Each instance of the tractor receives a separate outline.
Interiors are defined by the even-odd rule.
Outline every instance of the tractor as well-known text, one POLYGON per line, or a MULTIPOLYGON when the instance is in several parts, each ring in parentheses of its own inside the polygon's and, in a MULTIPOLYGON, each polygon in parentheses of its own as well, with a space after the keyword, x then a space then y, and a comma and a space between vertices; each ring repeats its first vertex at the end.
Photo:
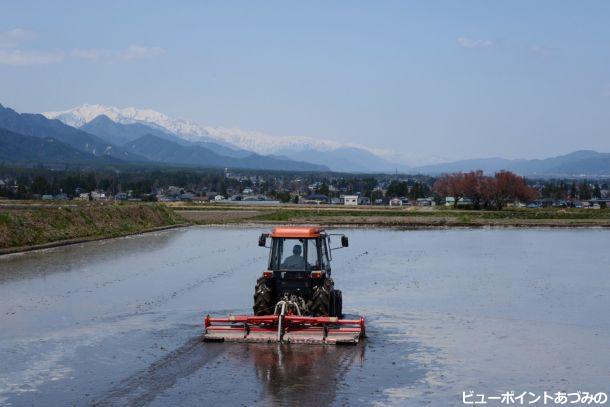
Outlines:
POLYGON ((341 344, 354 344, 365 337, 365 321, 363 317, 345 319, 343 314, 342 294, 340 290, 335 289, 331 273, 332 250, 348 247, 348 238, 344 235, 328 234, 322 227, 276 227, 269 233, 262 233, 259 238, 259 246, 269 248, 270 252, 266 269, 256 281, 254 296, 253 315, 230 315, 226 317, 213 317, 208 314, 204 319, 204 340, 219 342, 260 342, 299 343, 341 344), (340 236, 340 247, 331 248, 331 236, 340 236))

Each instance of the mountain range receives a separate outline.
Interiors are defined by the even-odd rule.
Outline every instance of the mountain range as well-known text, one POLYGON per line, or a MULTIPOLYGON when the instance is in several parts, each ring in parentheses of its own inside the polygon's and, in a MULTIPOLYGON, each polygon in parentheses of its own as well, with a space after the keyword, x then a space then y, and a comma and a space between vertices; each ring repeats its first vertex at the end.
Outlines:
POLYGON ((231 147, 207 141, 190 142, 171 133, 148 124, 136 123, 125 124, 116 122, 105 115, 100 115, 81 126, 80 129, 97 136, 107 141, 116 145, 123 145, 145 135, 151 135, 183 145, 196 145, 207 148, 220 155, 237 158, 243 158, 253 153, 235 147, 231 147))
POLYGON ((15 164, 28 165, 34 163, 44 163, 48 165, 69 165, 73 164, 78 165, 107 164, 118 163, 116 159, 106 155, 101 156, 97 156, 85 151, 74 148, 51 137, 39 137, 29 136, 12 132, 8 130, 0 128, 0 162, 9 162, 15 164))
POLYGON ((6 162, 22 164, 85 164, 92 165, 128 163, 133 164, 152 164, 156 163, 205 167, 221 167, 278 170, 297 171, 328 171, 327 167, 310 163, 261 155, 203 141, 194 143, 182 139, 153 127, 140 124, 123 124, 114 122, 106 117, 97 117, 79 130, 58 120, 51 119, 39 114, 19 113, 0 104, 0 127, 3 131, 3 136, 0 140, 0 162, 6 162), (213 150, 230 153, 226 156, 218 153, 213 150))
POLYGON ((481 159, 464 160, 415 168, 411 171, 426 174, 437 174, 470 171, 479 169, 489 174, 502 170, 506 170, 529 176, 610 176, 610 153, 602 153, 590 150, 581 150, 569 154, 543 159, 517 159, 511 160, 497 157, 481 159))
POLYGON ((309 162, 341 172, 371 172, 406 171, 410 168, 405 163, 390 161, 379 155, 377 151, 366 147, 339 143, 334 141, 305 137, 278 137, 258 132, 246 131, 235 128, 204 126, 189 120, 171 118, 165 114, 149 109, 121 108, 92 104, 85 104, 68 110, 43 113, 46 117, 59 120, 69 125, 85 129, 93 121, 102 115, 116 123, 128 125, 142 124, 176 136, 184 140, 199 144, 210 143, 209 148, 220 154, 229 155, 226 151, 213 150, 219 145, 234 150, 273 156, 284 159, 309 162))
POLYGON ((610 153, 583 150, 560 156, 543 159, 507 159, 499 157, 465 160, 415 167, 388 161, 370 149, 307 138, 277 138, 254 132, 205 127, 189 121, 172 119, 161 113, 148 109, 141 110, 133 108, 120 109, 98 105, 84 105, 67 111, 39 114, 19 113, 0 104, 0 162, 23 163, 108 165, 126 163, 142 165, 181 165, 201 167, 219 167, 298 171, 334 171, 360 173, 391 172, 395 171, 433 175, 451 172, 481 170, 487 173, 508 170, 527 176, 610 176, 610 153))
POLYGON ((43 138, 52 138, 59 142, 63 143, 78 150, 90 153, 94 156, 110 156, 120 160, 133 161, 147 161, 141 157, 134 156, 130 153, 110 143, 103 139, 79 129, 74 128, 65 124, 58 120, 50 120, 40 114, 19 113, 0 104, 0 128, 8 130, 21 135, 43 138))

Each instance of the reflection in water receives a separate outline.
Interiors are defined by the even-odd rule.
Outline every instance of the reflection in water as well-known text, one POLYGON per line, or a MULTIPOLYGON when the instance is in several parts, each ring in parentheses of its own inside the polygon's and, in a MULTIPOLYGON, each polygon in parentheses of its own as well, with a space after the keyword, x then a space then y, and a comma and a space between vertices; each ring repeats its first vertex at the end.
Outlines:
POLYGON ((345 376, 357 359, 361 368, 364 358, 364 346, 289 345, 269 344, 201 343, 200 338, 194 338, 141 371, 123 380, 113 388, 105 392, 92 403, 97 406, 124 405, 134 406, 165 405, 168 396, 178 405, 249 405, 259 403, 263 405, 279 405, 320 406, 332 403, 345 376))
POLYGON ((172 242, 178 230, 165 231, 114 239, 96 241, 36 251, 0 256, 0 283, 32 278, 54 272, 80 271, 85 268, 97 263, 126 259, 132 254, 140 254, 144 250, 151 252, 162 249, 172 242))
POLYGON ((357 359, 361 365, 364 361, 364 352, 365 348, 362 344, 355 346, 299 345, 275 344, 248 344, 243 353, 243 363, 254 363, 257 378, 262 386, 264 401, 279 405, 322 405, 332 402, 335 398, 337 389, 345 374, 357 359))

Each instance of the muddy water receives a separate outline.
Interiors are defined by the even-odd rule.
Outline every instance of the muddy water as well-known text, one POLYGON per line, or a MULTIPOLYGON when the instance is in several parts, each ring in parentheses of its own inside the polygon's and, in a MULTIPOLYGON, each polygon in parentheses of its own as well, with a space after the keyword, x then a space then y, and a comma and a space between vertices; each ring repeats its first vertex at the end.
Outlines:
POLYGON ((367 316, 368 340, 356 347, 203 344, 199 340, 203 313, 219 314, 249 312, 254 281, 265 265, 266 252, 256 246, 259 229, 189 228, 0 258, 0 405, 374 405, 461 405, 463 390, 494 395, 504 392, 610 391, 610 230, 474 230, 424 231, 348 230, 351 246, 334 253, 333 269, 336 285, 344 291, 344 311, 367 316))

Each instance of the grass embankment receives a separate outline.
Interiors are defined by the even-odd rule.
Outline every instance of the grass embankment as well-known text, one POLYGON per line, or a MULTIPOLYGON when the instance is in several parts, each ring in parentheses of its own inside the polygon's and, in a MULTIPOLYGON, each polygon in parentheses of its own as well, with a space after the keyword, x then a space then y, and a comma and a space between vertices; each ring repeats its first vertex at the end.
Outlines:
POLYGON ((0 254, 45 245, 53 245, 121 236, 167 227, 183 224, 184 220, 169 208, 159 204, 134 204, 102 203, 88 204, 44 205, 0 205, 0 254))
POLYGON ((259 223, 303 223, 327 225, 339 225, 403 227, 423 228, 428 227, 458 227, 505 226, 528 227, 544 226, 555 227, 610 227, 610 210, 578 209, 564 209, 550 208, 546 209, 508 208, 501 211, 482 211, 455 209, 440 207, 433 208, 429 207, 420 208, 412 207, 393 208, 367 207, 350 208, 335 206, 287 206, 255 207, 207 204, 201 205, 174 206, 175 210, 193 222, 203 224, 215 224, 254 222, 259 223))

